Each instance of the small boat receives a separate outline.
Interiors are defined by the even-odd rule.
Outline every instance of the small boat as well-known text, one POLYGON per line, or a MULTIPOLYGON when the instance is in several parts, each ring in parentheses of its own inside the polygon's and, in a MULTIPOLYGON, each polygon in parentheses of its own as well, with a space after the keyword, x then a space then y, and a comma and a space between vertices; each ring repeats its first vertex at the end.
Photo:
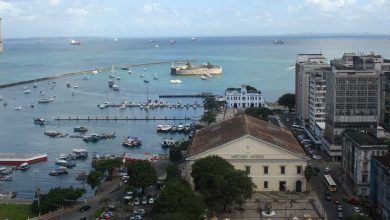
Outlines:
POLYGON ((114 41, 117 42, 119 40, 116 38, 114 38, 114 41))
POLYGON ((87 128, 83 126, 79 126, 81 127, 77 127, 73 129, 75 133, 76 132, 80 132, 83 133, 88 131, 88 128, 87 128))
POLYGON ((20 170, 24 171, 29 169, 30 167, 30 165, 29 164, 25 162, 25 163, 20 164, 20 165, 15 168, 16 170, 20 170))
POLYGON ((140 77, 144 77, 146 75, 142 74, 141 73, 140 77))
POLYGON ((33 88, 37 88, 38 86, 37 82, 36 84, 35 82, 33 85, 33 88))
POLYGON ((72 87, 75 89, 79 88, 78 87, 78 85, 76 84, 72 87))
POLYGON ((95 75, 99 72, 97 70, 93 70, 90 72, 94 75, 95 75))
POLYGON ((65 134, 62 133, 57 131, 47 131, 45 132, 44 133, 44 134, 50 137, 59 137, 65 134))
POLYGON ((67 89, 68 88, 72 87, 71 86, 71 85, 68 81, 66 84, 67 89))
POLYGON ((274 40, 273 43, 274 44, 284 44, 284 41, 283 41, 279 39, 278 40, 274 40))
POLYGON ((13 173, 12 169, 10 168, 6 169, 8 168, 2 167, 0 169, 0 175, 9 175, 13 173))
POLYGON ((4 176, 1 177, 0 175, 0 181, 12 181, 12 176, 8 175, 6 175, 4 176))
POLYGON ((120 107, 121 110, 125 109, 126 107, 127 109, 127 106, 124 102, 120 107))
POLYGON ((136 137, 132 137, 128 136, 129 137, 125 138, 122 144, 124 146, 129 147, 138 146, 142 145, 142 140, 140 138, 136 137))
POLYGON ((116 80, 121 80, 120 76, 118 76, 117 75, 116 80))
POLYGON ((184 128, 184 125, 180 123, 177 127, 177 131, 179 132, 183 132, 184 128))
POLYGON ((164 125, 162 126, 160 131, 162 132, 166 132, 171 131, 169 130, 173 127, 170 125, 164 125))
POLYGON ((44 125, 45 121, 43 118, 35 118, 34 120, 34 124, 44 125))
POLYGON ((30 94, 31 92, 31 90, 29 89, 25 89, 24 92, 24 94, 30 94))
POLYGON ((170 80, 170 83, 173 84, 180 84, 183 82, 180 80, 170 80))
POLYGON ((158 125, 156 130, 158 131, 156 132, 160 132, 162 129, 163 125, 158 125))
POLYGON ((129 69, 128 74, 132 74, 132 71, 130 70, 129 69))
POLYGON ((88 158, 88 151, 85 149, 73 149, 73 154, 75 157, 75 159, 84 159, 88 158))
POLYGON ((115 75, 114 74, 110 74, 109 77, 110 78, 115 78, 115 75))
POLYGON ((50 176, 56 176, 68 174, 68 171, 66 167, 61 167, 57 168, 57 169, 50 172, 49 173, 50 176))
POLYGON ((15 106, 14 110, 21 110, 23 108, 20 106, 16 107, 15 106))
POLYGON ((159 48, 159 45, 157 44, 154 46, 157 48, 159 48))
POLYGON ((124 70, 129 70, 129 66, 122 66, 121 69, 124 70))
POLYGON ((43 104, 44 103, 49 103, 55 100, 52 98, 41 98, 43 99, 39 99, 38 102, 39 103, 43 104))
POLYGON ((83 78, 84 80, 88 80, 90 77, 89 76, 85 74, 83 78))
POLYGON ((68 161, 60 158, 57 158, 57 160, 55 162, 56 165, 58 165, 66 167, 68 163, 68 161))
POLYGON ((70 42, 71 45, 81 45, 81 42, 80 41, 72 40, 70 42))
POLYGON ((112 87, 113 90, 115 91, 119 91, 120 89, 118 85, 114 84, 112 87))
POLYGON ((149 80, 146 80, 145 78, 144 83, 149 83, 149 80))
POLYGON ((207 80, 209 78, 206 76, 202 75, 201 78, 203 80, 207 80))
POLYGON ((175 146, 176 141, 172 138, 168 138, 170 139, 165 139, 162 141, 161 146, 165 148, 166 147, 171 147, 175 146))
POLYGON ((146 67, 145 69, 144 67, 143 71, 147 71, 146 67))
POLYGON ((154 80, 158 80, 158 76, 157 73, 155 73, 153 78, 154 80))

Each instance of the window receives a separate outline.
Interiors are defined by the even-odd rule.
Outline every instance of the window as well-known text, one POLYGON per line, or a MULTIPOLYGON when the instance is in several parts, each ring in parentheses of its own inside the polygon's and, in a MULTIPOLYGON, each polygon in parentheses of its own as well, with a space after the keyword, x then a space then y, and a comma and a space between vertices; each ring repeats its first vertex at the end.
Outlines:
POLYGON ((297 166, 297 174, 302 174, 302 166, 297 166))
POLYGON ((365 183, 367 182, 367 175, 362 175, 362 182, 365 183))
POLYGON ((268 174, 268 168, 270 167, 266 166, 263 166, 263 170, 264 172, 262 173, 267 174, 268 174))
POLYGON ((285 174, 285 166, 281 166, 280 169, 281 167, 281 174, 285 174))
POLYGON ((262 188, 267 189, 268 189, 268 181, 264 181, 264 187, 262 188))
POLYGON ((245 166, 245 170, 247 174, 250 174, 250 168, 252 167, 248 166, 245 166))

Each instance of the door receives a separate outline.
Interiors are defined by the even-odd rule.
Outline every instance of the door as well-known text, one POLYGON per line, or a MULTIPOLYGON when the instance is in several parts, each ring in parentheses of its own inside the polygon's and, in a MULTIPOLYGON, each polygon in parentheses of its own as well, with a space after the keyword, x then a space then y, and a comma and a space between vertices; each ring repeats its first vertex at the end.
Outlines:
POLYGON ((298 180, 297 182, 296 180, 296 187, 295 191, 298 192, 302 192, 302 182, 298 180))
POLYGON ((284 181, 279 181, 279 191, 286 191, 286 182, 284 181))

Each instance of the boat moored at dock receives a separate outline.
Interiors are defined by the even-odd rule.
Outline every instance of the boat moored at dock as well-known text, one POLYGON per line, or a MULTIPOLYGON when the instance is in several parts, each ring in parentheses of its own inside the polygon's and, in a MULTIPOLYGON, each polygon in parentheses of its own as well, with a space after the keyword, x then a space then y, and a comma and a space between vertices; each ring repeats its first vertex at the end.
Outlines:
POLYGON ((30 164, 37 163, 43 161, 47 161, 47 154, 26 154, 6 153, 0 153, 0 164, 11 165, 20 165, 24 163, 30 164))

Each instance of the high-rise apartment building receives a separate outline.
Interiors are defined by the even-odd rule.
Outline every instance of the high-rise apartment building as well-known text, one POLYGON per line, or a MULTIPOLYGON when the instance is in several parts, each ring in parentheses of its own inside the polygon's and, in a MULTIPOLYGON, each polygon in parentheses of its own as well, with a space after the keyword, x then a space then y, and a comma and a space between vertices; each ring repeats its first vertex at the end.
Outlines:
POLYGON ((297 57, 295 73, 295 81, 296 89, 295 87, 296 105, 296 111, 301 122, 305 124, 309 122, 309 93, 310 75, 315 72, 319 69, 325 67, 329 67, 326 57, 325 59, 322 54, 298 54, 297 57))

